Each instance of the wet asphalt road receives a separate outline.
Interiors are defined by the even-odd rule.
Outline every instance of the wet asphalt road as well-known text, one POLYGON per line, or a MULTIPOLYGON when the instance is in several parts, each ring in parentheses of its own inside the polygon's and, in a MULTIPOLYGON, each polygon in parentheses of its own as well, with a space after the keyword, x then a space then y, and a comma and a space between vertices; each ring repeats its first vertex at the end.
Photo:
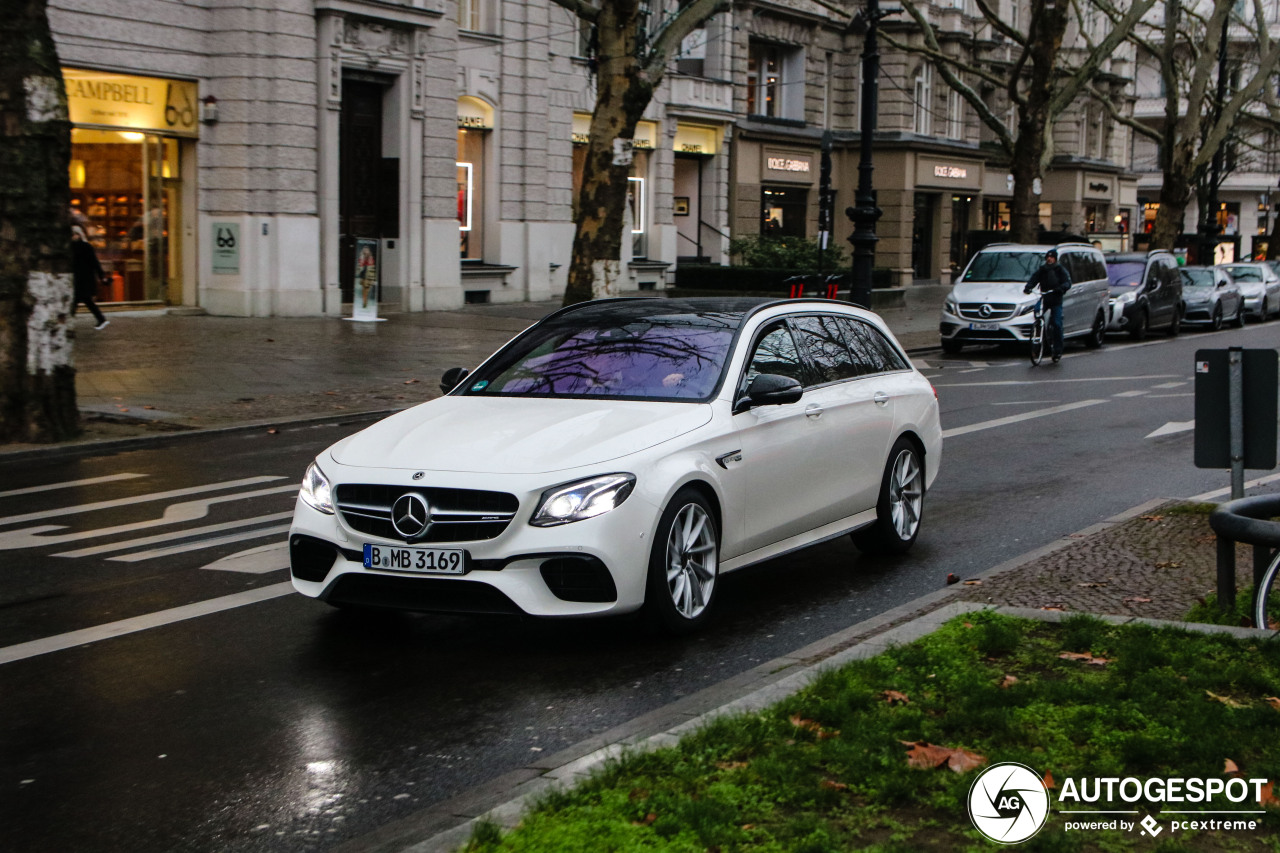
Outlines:
MULTIPOLYGON (((944 429, 979 428, 947 437, 941 473, 926 504, 925 527, 914 551, 902 560, 864 558, 844 539, 726 577, 714 623, 693 638, 671 639, 652 634, 634 620, 543 622, 401 614, 359 618, 292 594, 0 664, 0 847, 7 851, 303 851, 328 849, 633 718, 943 585, 946 575, 982 570, 1157 496, 1193 496, 1228 484, 1226 474, 1191 467, 1192 432, 1148 438, 1160 426, 1193 418, 1192 365, 1196 348, 1276 347, 1280 323, 1087 352, 1074 346, 1061 364, 1032 369, 1018 355, 981 349, 952 358, 924 357, 942 403, 944 429)), ((259 589, 288 581, 283 570, 254 573, 207 568, 217 559, 283 540, 279 533, 208 545, 209 540, 286 525, 297 479, 316 452, 360 425, 352 423, 196 437, 123 453, 0 462, 0 660, 20 644, 259 589), (32 488, 124 474, 139 477, 29 492, 32 488), (154 495, 253 478, 275 478, 183 495, 154 495), (158 525, 165 511, 188 520, 158 525)))

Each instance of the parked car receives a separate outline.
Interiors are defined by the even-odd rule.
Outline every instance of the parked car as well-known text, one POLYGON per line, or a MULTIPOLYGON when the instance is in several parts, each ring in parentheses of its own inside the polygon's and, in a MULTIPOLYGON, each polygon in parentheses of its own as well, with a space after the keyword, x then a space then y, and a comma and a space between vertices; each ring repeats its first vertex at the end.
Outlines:
POLYGON ((1081 338, 1088 347, 1102 346, 1106 327, 1109 292, 1106 268, 1102 253, 1092 245, 1081 243, 1064 243, 1059 245, 991 244, 975 254, 945 300, 939 328, 943 351, 956 354, 967 344, 1021 343, 1029 340, 1037 294, 1024 295, 1023 288, 1051 248, 1057 248, 1060 263, 1070 274, 1073 284, 1062 302, 1065 338, 1081 338))
POLYGON ((1229 273, 1238 286, 1243 296, 1246 314, 1263 322, 1275 313, 1280 313, 1280 276, 1265 262, 1223 264, 1219 265, 1229 273))
POLYGON ((1182 282, 1176 259, 1169 251, 1154 250, 1146 253, 1110 253, 1106 257, 1111 294, 1108 332, 1126 332, 1135 340, 1144 340, 1150 329, 1163 328, 1172 336, 1179 333, 1185 310, 1183 302, 1182 282))
POLYGON ((701 625, 714 604, 721 575, 848 532, 863 550, 904 553, 919 535, 926 492, 938 472, 942 443, 936 394, 877 315, 846 304, 817 299, 632 299, 600 300, 563 309, 522 332, 470 374, 458 367, 445 374, 444 396, 389 417, 323 451, 305 473, 290 533, 291 574, 296 591, 338 606, 581 617, 645 610, 663 627, 679 633, 701 625))
POLYGON ((1238 327, 1244 325, 1244 303, 1240 290, 1226 270, 1220 267, 1206 266, 1186 266, 1179 269, 1183 284, 1183 296, 1186 308, 1185 324, 1206 324, 1215 332, 1228 320, 1238 327))

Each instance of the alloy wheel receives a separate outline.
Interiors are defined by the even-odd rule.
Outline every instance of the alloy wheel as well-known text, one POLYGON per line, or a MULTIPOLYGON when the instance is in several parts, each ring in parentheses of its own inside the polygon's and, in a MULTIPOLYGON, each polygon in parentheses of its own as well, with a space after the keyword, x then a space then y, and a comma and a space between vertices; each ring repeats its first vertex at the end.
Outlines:
POLYGON ((923 498, 923 472, 913 452, 905 448, 899 454, 895 461, 891 478, 889 496, 892 520, 898 536, 905 541, 911 539, 915 534, 920 522, 923 498))
POLYGON ((707 511, 698 504, 691 503, 686 505, 677 513, 668 535, 666 576, 669 593, 674 606, 681 616, 691 620, 701 614, 710 600, 717 574, 718 552, 713 523, 707 511))

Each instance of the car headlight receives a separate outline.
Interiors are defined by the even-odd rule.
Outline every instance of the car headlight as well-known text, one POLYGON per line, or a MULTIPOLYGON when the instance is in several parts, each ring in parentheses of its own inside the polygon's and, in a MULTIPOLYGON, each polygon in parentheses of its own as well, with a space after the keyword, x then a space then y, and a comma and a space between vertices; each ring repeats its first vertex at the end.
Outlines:
POLYGON ((1023 316, 1032 313, 1034 310, 1036 305, 1035 301, 1024 305, 1019 308, 1015 316, 1023 316))
POLYGON ((334 514, 334 507, 332 501, 332 489, 327 479, 314 462, 308 466, 303 478, 300 493, 300 497, 310 506, 320 512, 327 514, 334 514))
POLYGON ((957 316, 959 316, 958 307, 956 303, 951 297, 947 297, 944 302, 943 308, 944 312, 957 316))
POLYGON ((632 474, 616 473, 567 484, 547 490, 543 495, 529 523, 534 526, 547 527, 570 523, 604 514, 622 504, 634 489, 636 479, 632 474))
POLYGON ((1122 306, 1134 303, 1136 301, 1137 295, 1133 292, 1125 292, 1114 298, 1115 303, 1122 306))

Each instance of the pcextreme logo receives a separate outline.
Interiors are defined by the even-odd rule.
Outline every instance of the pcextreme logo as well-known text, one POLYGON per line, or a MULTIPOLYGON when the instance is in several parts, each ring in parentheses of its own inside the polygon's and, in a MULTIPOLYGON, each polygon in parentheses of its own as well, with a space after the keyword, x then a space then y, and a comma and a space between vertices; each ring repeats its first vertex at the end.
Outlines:
MULTIPOLYGON (((1260 804, 1273 800, 1268 779, 1160 778, 1103 778, 1065 779, 1058 795, 1058 813, 1064 817, 1063 831, 1117 830, 1155 837, 1167 828, 1175 833, 1191 831, 1246 831, 1258 829, 1263 811, 1260 804), (1140 817, 1139 802, 1159 812, 1140 817), (1182 803, 1202 806, 1191 810, 1181 808, 1182 803), (1212 808, 1219 805, 1238 808, 1212 808)), ((1045 777, 1025 765, 1006 761, 988 767, 974 779, 966 804, 973 824, 989 840, 1002 844, 1017 844, 1032 838, 1046 823, 1052 803, 1045 777)))
POLYGON ((1028 840, 1042 828, 1048 816, 1050 805, 1050 798, 1040 775, 1025 765, 1009 762, 992 765, 978 775, 970 789, 968 808, 971 819, 977 829, 990 840, 1004 844, 1015 844, 1028 840))

